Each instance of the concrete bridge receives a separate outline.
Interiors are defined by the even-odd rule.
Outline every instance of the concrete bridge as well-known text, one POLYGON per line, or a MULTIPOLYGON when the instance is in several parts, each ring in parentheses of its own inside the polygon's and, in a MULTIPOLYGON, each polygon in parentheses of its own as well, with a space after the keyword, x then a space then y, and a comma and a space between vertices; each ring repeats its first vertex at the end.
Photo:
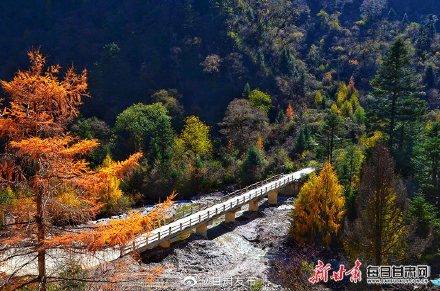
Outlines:
MULTIPOLYGON (((91 254, 85 250, 76 250, 75 253, 66 253, 66 250, 57 248, 47 250, 46 268, 48 275, 55 274, 63 270, 67 263, 73 261, 80 265, 85 269, 94 267, 104 262, 110 262, 135 251, 142 251, 159 246, 167 249, 177 237, 194 229, 199 234, 206 237, 208 225, 215 219, 224 217, 225 222, 234 222, 236 213, 243 207, 247 206, 249 211, 258 211, 258 203, 266 196, 268 196, 268 202, 273 205, 277 204, 277 198, 279 190, 293 183, 297 182, 302 178, 315 171, 313 168, 307 168, 294 173, 278 175, 256 183, 245 188, 231 193, 202 207, 199 204, 196 210, 192 207, 190 211, 173 217, 167 221, 160 227, 147 234, 142 234, 124 247, 110 248, 91 254)), ((15 275, 37 275, 37 264, 34 254, 29 254, 25 256, 17 256, 0 265, 0 272, 4 272, 9 275, 18 268, 19 270, 15 275)), ((5 254, 6 257, 14 254, 13 253, 5 254)))
POLYGON ((287 185, 298 181, 304 176, 313 172, 314 168, 307 168, 300 171, 289 174, 277 175, 249 186, 243 189, 234 192, 217 200, 212 202, 208 205, 195 211, 191 207, 191 211, 185 213, 180 217, 174 217, 166 224, 154 230, 148 234, 142 235, 133 240, 131 244, 121 248, 121 256, 136 250, 142 251, 159 246, 165 248, 169 247, 173 240, 180 235, 195 228, 198 234, 206 237, 208 225, 214 220, 224 216, 225 222, 234 222, 236 212, 247 205, 249 211, 258 211, 258 203, 267 195, 269 204, 273 205, 277 204, 277 198, 279 190, 287 185))

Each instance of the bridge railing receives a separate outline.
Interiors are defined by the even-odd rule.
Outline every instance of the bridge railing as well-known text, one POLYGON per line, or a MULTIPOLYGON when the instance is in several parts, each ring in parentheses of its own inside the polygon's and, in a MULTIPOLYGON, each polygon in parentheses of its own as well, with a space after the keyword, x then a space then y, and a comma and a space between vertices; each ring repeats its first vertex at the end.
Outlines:
POLYGON ((210 201, 204 205, 197 205, 197 209, 195 212, 193 207, 190 211, 184 212, 179 215, 173 217, 160 226, 159 229, 165 228, 163 230, 157 231, 153 231, 148 234, 142 235, 133 240, 132 244, 121 249, 121 255, 129 253, 137 248, 145 246, 152 243, 167 239, 192 228, 202 223, 219 214, 223 214, 223 213, 246 203, 273 190, 277 189, 297 179, 292 176, 282 174, 278 174, 235 191, 223 196, 222 198, 210 201), (192 215, 195 215, 188 220, 184 220, 178 224, 170 225, 169 228, 164 227, 178 220, 192 215), (268 185, 270 182, 279 180, 277 183, 262 188, 263 185, 268 185), (202 211, 215 205, 218 205, 214 209, 204 212, 202 211), (262 189, 257 191, 251 192, 243 196, 243 194, 258 188, 262 189), (281 180, 280 179, 282 176, 288 176, 281 180), (224 203, 229 200, 232 200, 228 203, 224 203), (237 197, 237 200, 232 198, 237 197), (196 214, 200 212, 199 216, 196 214))
POLYGON ((278 174, 267 178, 265 180, 257 182, 222 196, 221 198, 217 198, 213 200, 208 201, 202 205, 203 204, 199 204, 191 205, 190 210, 186 211, 184 210, 178 214, 164 220, 162 224, 159 227, 169 224, 177 220, 184 218, 200 211, 206 210, 208 208, 216 204, 229 200, 233 197, 239 196, 249 191, 257 188, 262 185, 267 184, 285 175, 283 174, 278 174))

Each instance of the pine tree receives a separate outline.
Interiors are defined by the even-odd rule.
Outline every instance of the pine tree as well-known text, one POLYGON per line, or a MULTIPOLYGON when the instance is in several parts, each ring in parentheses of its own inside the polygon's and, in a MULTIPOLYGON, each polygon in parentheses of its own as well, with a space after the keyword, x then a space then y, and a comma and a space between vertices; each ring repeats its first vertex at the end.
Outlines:
POLYGON ((280 59, 280 63, 279 67, 282 74, 289 75, 294 74, 295 72, 295 64, 292 56, 289 50, 285 48, 281 51, 280 59))
POLYGON ((428 51, 430 49, 433 42, 436 31, 435 25, 438 20, 437 16, 432 14, 427 16, 420 26, 419 30, 419 34, 417 37, 416 41, 416 45, 417 51, 420 56, 423 56, 424 52, 428 51))
POLYGON ((256 63, 261 67, 262 67, 263 70, 265 66, 265 58, 264 54, 260 49, 257 53, 256 58, 256 63))
POLYGON ((364 124, 366 120, 366 116, 365 111, 363 108, 364 107, 358 107, 354 113, 353 117, 354 119, 358 124, 362 125, 364 124))
POLYGON ((360 105, 358 97, 359 93, 357 89, 355 89, 355 90, 351 96, 350 101, 354 108, 357 109, 357 108, 361 106, 360 105))
POLYGON ((156 159, 162 162, 166 161, 171 157, 172 153, 171 148, 174 144, 175 139, 175 135, 172 126, 168 117, 166 116, 160 116, 157 121, 157 126, 151 129, 151 144, 153 144, 153 150, 152 161, 156 159))
POLYGON ((261 155, 261 153, 253 144, 248 150, 247 152, 241 168, 241 174, 243 183, 246 184, 254 182, 259 178, 260 171, 262 166, 263 166, 263 159, 261 155))
POLYGON ((416 77, 414 69, 410 68, 411 64, 411 60, 406 46, 402 39, 397 39, 386 56, 382 65, 375 77, 371 82, 373 89, 372 95, 376 98, 374 105, 369 108, 369 115, 372 120, 372 124, 375 129, 383 130, 388 136, 388 144, 389 150, 393 152, 396 141, 397 129, 402 130, 403 135, 406 135, 406 129, 412 125, 407 125, 419 120, 425 109, 424 102, 415 96, 422 93, 416 77))
POLYGON ((258 136, 258 138, 255 145, 257 149, 261 152, 265 151, 264 150, 263 140, 262 140, 261 136, 258 136))
POLYGON ((243 90, 242 97, 244 99, 249 99, 249 97, 251 93, 251 91, 249 83, 246 83, 243 90))
POLYGON ((351 102, 347 100, 342 104, 341 109, 341 115, 347 117, 351 116, 353 113, 353 107, 351 102))
POLYGON ((440 210, 440 122, 429 122, 426 127, 426 131, 424 135, 423 143, 421 144, 420 163, 420 181, 422 181, 422 189, 428 201, 436 206, 440 210))
POLYGON ((335 103, 333 103, 330 109, 331 112, 335 114, 339 114, 339 110, 337 104, 335 103))
POLYGON ((438 231, 440 227, 440 220, 438 217, 439 212, 437 208, 433 205, 427 202, 422 195, 418 195, 413 198, 409 207, 409 216, 411 220, 417 222, 417 226, 415 230, 415 234, 419 237, 425 239, 429 238, 433 231, 438 231))
POLYGON ((321 127, 321 133, 323 141, 321 142, 324 144, 326 157, 328 161, 332 161, 335 144, 335 140, 337 135, 341 130, 341 119, 338 115, 331 111, 329 111, 326 119, 321 127))
POLYGON ((183 6, 184 14, 183 25, 182 25, 184 30, 185 36, 190 37, 192 33, 194 25, 194 14, 193 1, 191 0, 184 0, 184 8, 183 6))
POLYGON ((284 122, 284 121, 286 117, 286 116, 283 110, 279 110, 275 119, 275 123, 279 124, 284 122))
POLYGON ((312 136, 311 130, 309 126, 305 125, 306 126, 301 127, 296 137, 295 142, 295 148, 296 152, 300 155, 301 154, 306 150, 310 150, 311 148, 311 134, 312 136))
MULTIPOLYGON (((111 180, 107 188, 103 189, 102 198, 105 202, 110 201, 112 202, 110 203, 115 203, 123 194, 121 190, 119 189, 120 181, 117 176, 108 176, 109 180, 111 180)), ((103 162, 102 163, 101 168, 108 168, 115 164, 115 163, 109 154, 107 154, 103 162)))
POLYGON ((337 171, 339 179, 341 183, 344 187, 344 191, 347 196, 353 192, 357 186, 355 185, 359 175, 364 158, 364 155, 360 147, 352 145, 347 148, 337 159, 337 171))
POLYGON ((436 87, 437 79, 434 69, 433 65, 431 64, 430 64, 426 67, 425 72, 425 79, 426 87, 428 88, 432 88, 436 87))

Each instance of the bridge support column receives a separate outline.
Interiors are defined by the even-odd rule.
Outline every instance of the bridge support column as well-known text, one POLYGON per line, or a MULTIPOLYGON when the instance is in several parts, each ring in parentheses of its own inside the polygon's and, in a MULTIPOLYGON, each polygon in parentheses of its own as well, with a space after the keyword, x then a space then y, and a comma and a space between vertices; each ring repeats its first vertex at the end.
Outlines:
POLYGON ((225 222, 227 223, 231 223, 235 222, 235 218, 236 210, 228 212, 225 215, 225 222))
POLYGON ((249 209, 247 209, 251 212, 257 212, 258 210, 258 206, 260 199, 256 199, 249 202, 249 209))
POLYGON ((160 247, 165 248, 169 248, 171 243, 171 242, 170 240, 166 240, 162 242, 159 244, 160 247))
POLYGON ((268 193, 268 201, 270 205, 276 205, 277 203, 278 190, 275 190, 268 193))
POLYGON ((297 196, 299 193, 302 185, 301 185, 300 181, 295 181, 294 184, 294 194, 297 196))
POLYGON ((207 236, 207 229, 208 223, 205 223, 196 227, 196 233, 206 238, 207 236))

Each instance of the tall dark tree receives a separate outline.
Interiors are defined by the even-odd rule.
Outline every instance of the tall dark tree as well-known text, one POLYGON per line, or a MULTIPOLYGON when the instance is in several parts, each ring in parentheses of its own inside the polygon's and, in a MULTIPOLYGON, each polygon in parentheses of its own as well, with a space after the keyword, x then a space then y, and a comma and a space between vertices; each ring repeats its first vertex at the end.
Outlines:
POLYGON ((300 128, 300 129, 296 137, 295 142, 295 150, 298 155, 300 155, 306 150, 310 150, 312 147, 311 139, 312 135, 310 127, 307 125, 300 128))
POLYGON ((91 95, 96 97, 86 101, 86 106, 83 106, 83 112, 87 115, 94 114, 98 117, 107 121, 111 120, 120 112, 121 108, 129 106, 132 102, 132 97, 128 97, 133 90, 135 86, 128 85, 132 76, 128 65, 123 61, 121 49, 118 44, 112 42, 104 45, 102 48, 100 59, 91 66, 90 75, 90 85, 91 95), (102 110, 102 104, 106 104, 105 110, 102 110))
POLYGON ((388 148, 396 157, 399 168, 411 153, 414 139, 418 135, 417 124, 425 112, 425 102, 417 97, 423 94, 420 84, 420 78, 416 77, 414 69, 411 68, 411 59, 409 55, 408 50, 403 40, 397 39, 386 56, 380 69, 371 83, 373 90, 372 94, 375 98, 369 108, 369 119, 371 129, 383 131, 387 136, 388 148))
POLYGON ((435 25, 438 20, 437 16, 432 14, 427 16, 420 27, 419 34, 416 41, 416 45, 419 55, 423 56, 424 52, 430 49, 433 42, 436 31, 435 25))
POLYGON ((279 110, 276 117, 275 122, 275 123, 279 124, 283 122, 286 118, 286 116, 283 110, 279 110))
POLYGON ((436 206, 440 209, 440 123, 436 122, 428 125, 421 148, 420 159, 420 169, 418 172, 420 175, 419 179, 422 183, 422 190, 428 201, 436 206))
POLYGON ((251 91, 249 83, 246 83, 243 90, 242 94, 242 98, 245 99, 249 99, 249 97, 251 93, 251 91))
POLYGON ((194 16, 193 1, 191 0, 184 0, 184 10, 183 27, 185 36, 189 37, 190 36, 191 36, 194 24, 194 16))
POLYGON ((294 73, 295 69, 295 64, 292 56, 290 52, 287 48, 284 48, 281 52, 280 58, 280 62, 279 67, 281 73, 287 75, 294 73))
POLYGON ((337 136, 341 131, 341 119, 336 113, 329 111, 326 119, 321 127, 321 132, 322 144, 324 145, 326 158, 328 161, 332 162, 333 153, 337 136))
POLYGON ((417 223, 415 231, 416 235, 422 238, 427 238, 431 235, 434 230, 439 228, 440 224, 440 220, 438 217, 438 209, 434 206, 426 201, 425 197, 418 195, 412 200, 409 209, 409 217, 417 223))
POLYGON ((434 68, 432 64, 430 64, 426 67, 425 72, 425 79, 426 87, 430 89, 435 87, 437 82, 437 77, 434 68))
POLYGON ((244 159, 241 170, 242 178, 243 183, 246 184, 254 182, 258 179, 261 173, 260 172, 263 165, 263 159, 260 152, 256 147, 252 145, 248 150, 244 159))

